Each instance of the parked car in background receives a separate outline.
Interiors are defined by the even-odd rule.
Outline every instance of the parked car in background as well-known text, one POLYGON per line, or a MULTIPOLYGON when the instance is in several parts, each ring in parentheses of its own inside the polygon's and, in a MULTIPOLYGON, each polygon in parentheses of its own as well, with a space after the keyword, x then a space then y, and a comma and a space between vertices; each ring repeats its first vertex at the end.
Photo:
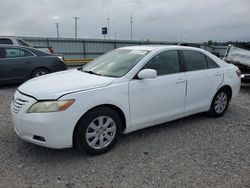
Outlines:
POLYGON ((33 48, 21 46, 7 45, 0 45, 0 84, 7 83, 12 83, 23 82, 31 78, 37 77, 43 75, 54 72, 65 70, 67 69, 66 65, 57 57, 33 48))
POLYGON ((242 75, 241 73, 242 82, 249 83, 250 83, 250 50, 245 49, 233 46, 234 45, 229 45, 226 51, 225 55, 223 59, 224 60, 227 62, 235 65, 238 66, 241 71, 242 75))
POLYGON ((101 154, 111 149, 115 144, 121 133, 128 133, 140 129, 202 112, 207 112, 214 117, 220 117, 225 113, 231 99, 238 94, 240 87, 240 75, 237 67, 227 63, 208 52, 202 49, 179 46, 137 46, 135 47, 126 47, 114 50, 94 60, 81 68, 48 75, 28 81, 19 87, 14 96, 11 107, 12 118, 17 135, 24 140, 42 146, 52 148, 65 148, 74 146, 79 149, 91 154, 101 154))
POLYGON ((54 52, 53 48, 51 47, 35 47, 33 46, 29 43, 20 38, 14 37, 12 37, 0 36, 0 44, 5 44, 19 46, 32 47, 44 52, 51 54, 54 52))
POLYGON ((49 54, 53 54, 57 56, 57 57, 63 61, 64 61, 64 57, 63 54, 56 54, 54 53, 54 49, 51 47, 34 46, 20 38, 16 37, 0 36, 0 45, 2 44, 11 45, 20 46, 36 48, 36 49, 44 52, 49 54))

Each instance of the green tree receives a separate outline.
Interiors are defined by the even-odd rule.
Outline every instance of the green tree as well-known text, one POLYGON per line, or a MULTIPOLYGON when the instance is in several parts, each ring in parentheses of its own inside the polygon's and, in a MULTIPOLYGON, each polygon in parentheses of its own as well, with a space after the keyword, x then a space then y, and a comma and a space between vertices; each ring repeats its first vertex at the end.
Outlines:
POLYGON ((209 46, 213 45, 213 41, 211 40, 209 40, 208 43, 209 46))

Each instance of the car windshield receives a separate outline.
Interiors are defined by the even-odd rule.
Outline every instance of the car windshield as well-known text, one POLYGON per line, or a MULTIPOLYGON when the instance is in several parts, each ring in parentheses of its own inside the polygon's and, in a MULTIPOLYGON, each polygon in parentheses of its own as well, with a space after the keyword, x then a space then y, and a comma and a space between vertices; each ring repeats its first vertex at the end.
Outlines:
POLYGON ((130 71, 139 61, 149 53, 150 52, 145 50, 125 49, 117 49, 103 55, 91 62, 81 68, 82 71, 85 72, 92 74, 114 77, 120 77, 124 75, 130 71))

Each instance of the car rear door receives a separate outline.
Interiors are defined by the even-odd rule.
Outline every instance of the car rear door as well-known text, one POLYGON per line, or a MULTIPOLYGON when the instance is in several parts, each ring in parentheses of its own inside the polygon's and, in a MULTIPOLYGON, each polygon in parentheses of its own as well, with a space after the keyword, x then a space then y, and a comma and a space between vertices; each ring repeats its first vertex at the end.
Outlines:
POLYGON ((189 50, 183 50, 182 52, 187 71, 186 73, 187 79, 187 93, 185 105, 185 112, 190 113, 194 113, 203 111, 208 110, 211 103, 213 97, 223 80, 223 72, 221 68, 207 56, 200 52, 189 50))
POLYGON ((169 117, 178 115, 184 113, 185 94, 186 86, 186 76, 184 72, 181 72, 181 67, 179 58, 179 54, 177 50, 173 50, 171 51, 165 51, 158 54, 149 61, 142 69, 152 69, 156 70, 158 75, 157 78, 151 79, 147 79, 141 80, 136 78, 130 81, 129 86, 129 97, 130 103, 131 121, 131 125, 135 127, 145 127, 145 126, 163 122, 169 117))
POLYGON ((30 67, 31 62, 30 59, 33 55, 32 53, 22 48, 14 47, 4 47, 3 50, 4 58, 2 59, 3 75, 3 80, 7 81, 14 80, 19 81, 23 81, 30 77, 32 67, 30 67))

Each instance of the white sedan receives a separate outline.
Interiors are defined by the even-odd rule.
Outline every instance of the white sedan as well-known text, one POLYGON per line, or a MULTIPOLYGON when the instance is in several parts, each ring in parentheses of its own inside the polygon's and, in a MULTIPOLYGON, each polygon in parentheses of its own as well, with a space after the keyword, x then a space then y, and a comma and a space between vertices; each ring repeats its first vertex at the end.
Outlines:
POLYGON ((225 112, 231 99, 236 96, 240 88, 240 71, 235 65, 228 64, 208 52, 201 49, 181 46, 136 46, 116 49, 102 56, 80 68, 51 74, 30 80, 19 87, 14 96, 11 106, 12 118, 17 135, 22 139, 35 144, 51 148, 60 148, 75 147, 90 154, 101 154, 111 149, 115 144, 121 133, 128 133, 136 130, 170 121, 201 112, 207 112, 214 117, 221 117, 225 112))

